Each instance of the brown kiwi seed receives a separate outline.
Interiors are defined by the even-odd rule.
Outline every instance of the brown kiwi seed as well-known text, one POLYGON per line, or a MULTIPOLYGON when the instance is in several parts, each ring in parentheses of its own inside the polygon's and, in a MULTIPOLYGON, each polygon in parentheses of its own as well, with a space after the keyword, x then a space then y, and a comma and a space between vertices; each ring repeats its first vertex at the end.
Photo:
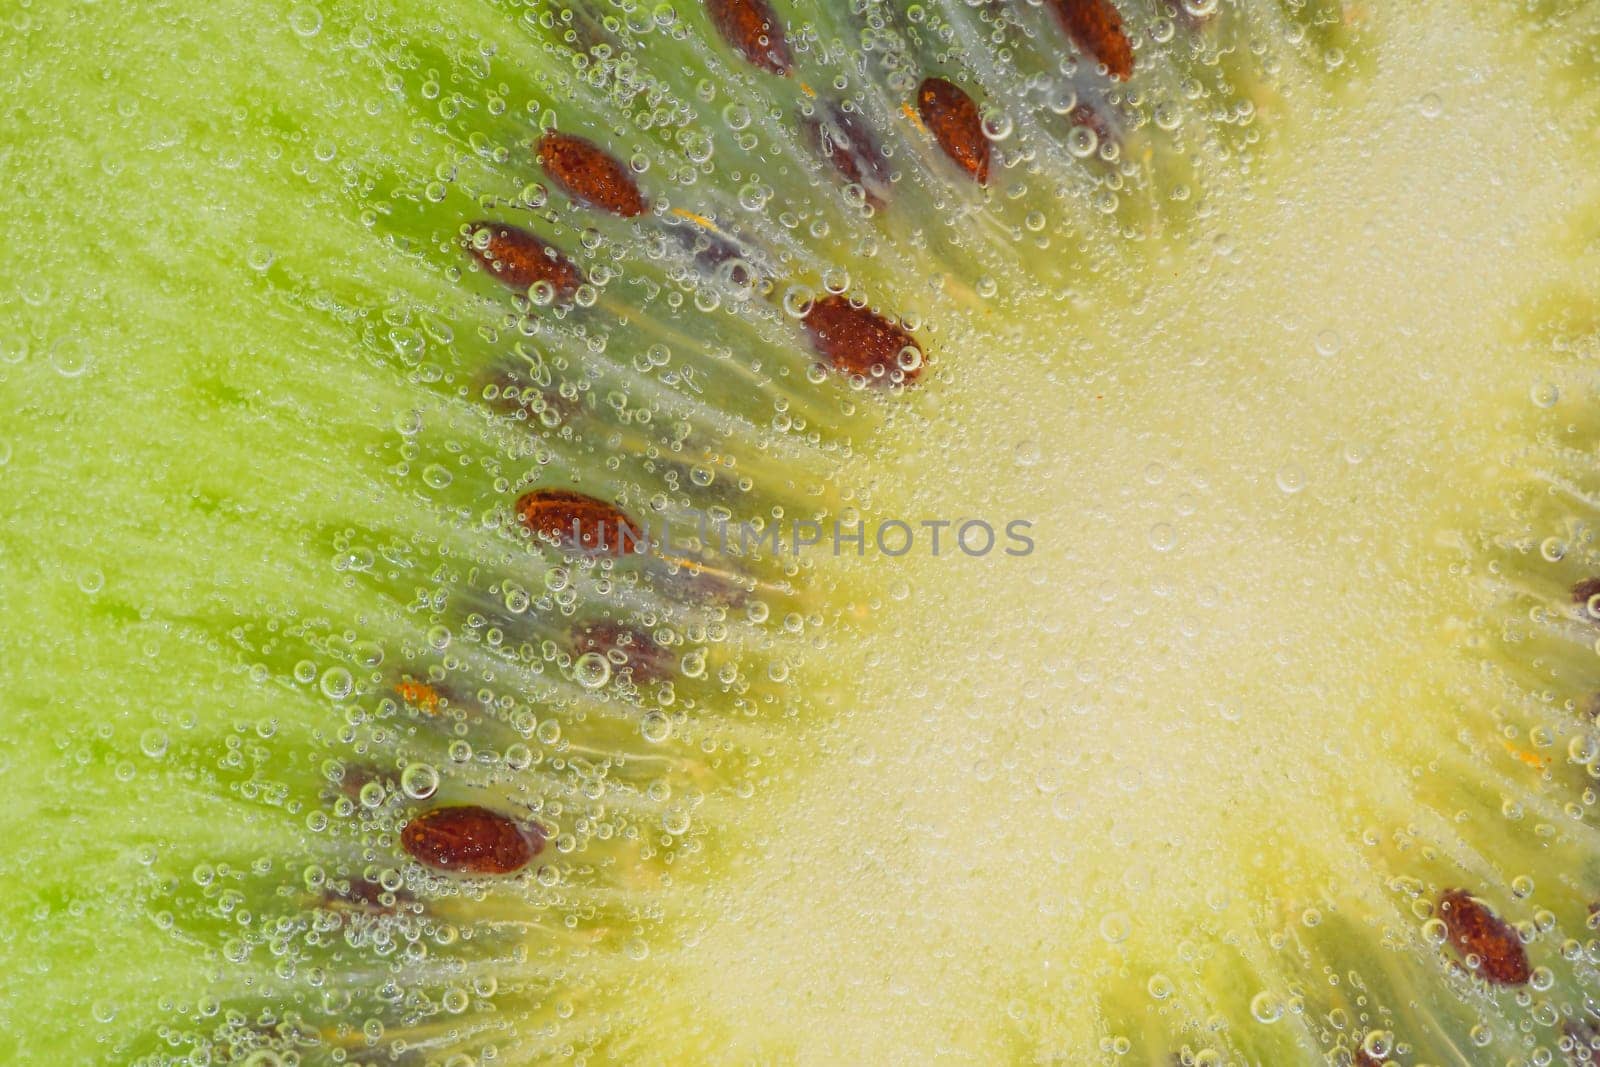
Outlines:
POLYGON ((649 205, 627 167, 591 141, 584 138, 549 130, 539 141, 536 158, 554 183, 576 202, 625 218, 636 217, 648 210, 649 205))
POLYGON ((527 865, 543 848, 545 833, 537 824, 520 824, 504 814, 476 805, 461 805, 434 809, 411 820, 401 831, 401 844, 405 851, 420 863, 437 870, 475 874, 502 875, 514 873, 527 865))
POLYGON ((488 235, 468 241, 468 249, 491 274, 508 287, 525 292, 541 284, 548 286, 553 300, 558 303, 569 303, 584 281, 583 273, 559 249, 527 231, 507 224, 490 222, 474 222, 469 225, 474 233, 488 235))
POLYGON ((990 164, 990 143, 984 132, 978 106, 962 88, 942 78, 930 77, 922 82, 917 93, 918 113, 946 155, 980 185, 987 184, 990 164))
POLYGON ((625 552, 641 550, 645 540, 644 532, 618 507, 577 491, 542 487, 524 494, 516 501, 515 512, 520 525, 530 533, 553 541, 566 549, 617 556, 625 552))
POLYGON ((1048 0, 1050 8, 1075 44, 1105 67, 1110 76, 1118 80, 1127 80, 1135 69, 1132 44, 1124 28, 1120 13, 1110 0, 1048 0))

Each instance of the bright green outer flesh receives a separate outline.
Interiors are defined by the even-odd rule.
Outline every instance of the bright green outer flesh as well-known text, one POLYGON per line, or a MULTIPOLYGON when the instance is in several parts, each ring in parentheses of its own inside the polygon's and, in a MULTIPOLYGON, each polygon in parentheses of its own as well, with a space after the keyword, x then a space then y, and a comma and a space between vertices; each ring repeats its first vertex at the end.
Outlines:
MULTIPOLYGON (((702 400, 649 423, 532 438, 481 414, 481 374, 512 342, 483 339, 507 298, 461 268, 454 226, 533 181, 520 102, 558 37, 493 4, 392 4, 373 14, 328 4, 311 36, 304 9, 245 3, 127 10, 96 4, 16 6, 0 25, 0 169, 19 177, 0 259, 0 702, 7 724, 0 909, 0 1061, 116 1064, 187 1055, 227 1012, 301 1006, 323 1032, 382 1013, 360 999, 391 979, 438 1000, 474 988, 471 1009, 394 1026, 432 1062, 497 1041, 500 1062, 540 1062, 587 1049, 596 1062, 1163 1062, 1182 1048, 1244 1062, 1312 1062, 1392 1032, 1407 1063, 1538 1061, 1598 988, 1586 906, 1598 897, 1588 707, 1595 639, 1566 590, 1598 568, 1592 528, 1595 333, 1593 15, 1572 9, 1355 11, 1339 70, 1272 36, 1302 15, 1223 6, 1246 30, 1225 78, 1257 108, 1250 141, 1194 103, 1186 149, 1129 135, 1155 177, 1104 217, 1088 187, 1049 202, 1046 250, 1005 234, 1055 174, 1005 174, 977 216, 939 216, 974 201, 931 152, 881 221, 863 224, 814 176, 770 174, 783 203, 815 203, 828 232, 793 230, 790 272, 811 284, 835 261, 881 306, 914 314, 935 363, 917 390, 877 397, 805 377, 806 359, 740 318, 646 304, 605 350, 636 403, 666 395, 627 369, 653 339, 705 370, 702 400), (459 594, 480 607, 496 573, 589 602, 671 603, 660 587, 606 591, 496 532, 493 511, 543 464, 605 495, 662 481, 637 454, 675 419, 693 428, 687 463, 731 455, 757 488, 731 506, 827 516, 1033 519, 1031 557, 870 559, 761 570, 763 614, 741 603, 714 620, 660 610, 711 665, 676 688, 688 716, 665 746, 642 741, 635 716, 663 694, 603 704, 549 670, 523 675, 465 640, 459 594), (448 761, 444 742, 401 716, 377 739, 372 720, 400 672, 455 655, 447 674, 508 693, 562 737, 528 731, 534 770, 448 770, 439 798, 521 800, 574 790, 584 767, 615 758, 607 801, 566 799, 570 812, 638 831, 551 847, 555 887, 525 880, 436 906, 467 943, 430 931, 424 962, 358 949, 285 967, 269 955, 274 918, 319 907, 305 870, 391 872, 406 866, 386 827, 315 830, 329 760, 448 761), (1527 927, 1542 990, 1474 991, 1423 933, 1432 899, 1458 885, 1527 927), (474 33, 501 47, 462 120, 427 91, 433 66, 475 63, 474 33), (461 131, 482 128, 514 161, 475 158, 461 131), (1282 65, 1268 76, 1243 59, 1253 39, 1282 65)), ((639 57, 694 101, 682 69, 717 53, 693 20, 688 38, 639 57)), ((727 143, 712 174, 671 196, 686 207, 737 202, 727 143)), ((1155 98, 1181 98, 1182 51, 1141 45, 1155 98)), ((972 51, 968 77, 1000 92, 1007 67, 972 51)), ((632 306, 620 283, 601 295, 597 316, 632 306)), ((599 219, 603 248, 628 247, 627 231, 599 219)), ((475 725, 465 736, 482 752, 507 740, 475 725)), ((728 98, 692 105, 711 129, 728 98)), ((664 148, 645 178, 665 194, 664 148)))

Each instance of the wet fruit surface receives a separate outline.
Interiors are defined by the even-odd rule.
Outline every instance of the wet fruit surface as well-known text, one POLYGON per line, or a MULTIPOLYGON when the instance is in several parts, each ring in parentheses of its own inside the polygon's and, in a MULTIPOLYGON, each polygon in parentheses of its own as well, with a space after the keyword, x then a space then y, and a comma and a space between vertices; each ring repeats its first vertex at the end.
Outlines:
POLYGON ((1563 1064, 1593 1042, 1597 668, 1594 359, 1600 27, 1582 3, 848 3, 720 0, 674 3, 25 4, 2 16, 0 144, 16 187, 0 270, 0 684, 7 720, 0 940, 0 1061, 117 1067, 566 1064, 1563 1064))

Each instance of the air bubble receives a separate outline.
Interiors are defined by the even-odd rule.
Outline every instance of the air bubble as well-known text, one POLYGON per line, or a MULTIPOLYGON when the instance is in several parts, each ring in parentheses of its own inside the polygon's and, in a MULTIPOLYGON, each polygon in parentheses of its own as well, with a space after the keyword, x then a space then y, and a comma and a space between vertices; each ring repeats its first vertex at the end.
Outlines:
POLYGON ((402 772, 400 782, 401 788, 405 795, 414 800, 422 800, 432 796, 437 790, 439 783, 439 774, 435 768, 425 763, 414 763, 407 766, 402 772))
POLYGON ((611 677, 611 666, 606 657, 598 652, 587 652, 577 658, 573 668, 573 675, 578 684, 589 689, 597 689, 605 686, 611 677))
POLYGON ((671 734, 671 723, 668 717, 661 712, 653 710, 645 714, 641 720, 640 731, 645 740, 655 743, 665 742, 671 734))
POLYGON ((1443 108, 1442 100, 1438 94, 1430 92, 1423 95, 1418 101, 1419 110, 1422 116, 1429 119, 1436 119, 1442 114, 1443 108))
POLYGON ((1306 478, 1302 469, 1294 464, 1287 464, 1279 469, 1275 478, 1278 488, 1284 493, 1290 495, 1297 493, 1304 489, 1306 484, 1306 478))
POLYGON ((67 340, 59 343, 52 348, 49 362, 53 369, 61 376, 67 378, 76 378, 85 374, 92 364, 92 357, 81 343, 75 340, 67 340))
POLYGON ((1159 552, 1168 552, 1175 546, 1177 538, 1175 528, 1170 523, 1159 523, 1150 527, 1147 533, 1147 541, 1152 549, 1159 552))
POLYGON ((1546 381, 1537 383, 1532 387, 1530 394, 1533 404, 1542 409, 1549 409, 1557 403, 1560 395, 1558 387, 1554 384, 1546 381))
POLYGON ((353 688, 353 678, 350 672, 342 667, 333 667, 324 672, 321 678, 320 685, 321 690, 328 698, 336 700, 342 700, 349 696, 353 688))
POLYGON ((815 291, 808 286, 800 285, 789 286, 783 297, 783 307, 786 314, 797 319, 804 318, 812 309, 815 299, 815 291))
POLYGON ((1331 357, 1337 354, 1342 346, 1342 339, 1339 333, 1331 329, 1319 332, 1316 336, 1314 344, 1316 352, 1322 357, 1331 357))
POLYGON ((1019 442, 1014 446, 1013 453, 1014 462, 1020 467, 1030 467, 1038 463, 1041 458, 1041 449, 1038 441, 1030 438, 1019 442))
POLYGON ((1250 1010, 1253 1017, 1258 1021, 1264 1024, 1276 1023, 1282 1016, 1282 1005, 1278 999, 1270 993, 1263 992, 1255 995, 1250 1002, 1250 1010))
POLYGON ((1067 148, 1070 154, 1079 159, 1084 159, 1092 156, 1098 147, 1099 139, 1095 131, 1087 126, 1080 125, 1073 128, 1067 138, 1067 148))
POLYGON ((320 32, 322 25, 322 17, 320 12, 314 7, 308 4, 303 4, 292 9, 288 17, 289 24, 294 33, 301 37, 308 38, 315 36, 320 32))
POLYGON ((1012 120, 1004 111, 994 111, 984 115, 981 121, 983 133, 989 140, 997 142, 1003 141, 1010 137, 1014 128, 1012 120))
POLYGON ((1060 86, 1053 91, 1046 101, 1046 107, 1055 114, 1063 116, 1070 114, 1078 105, 1078 97, 1074 88, 1070 84, 1060 86))
POLYGON ((141 752, 146 756, 153 759, 163 758, 168 749, 168 736, 164 731, 156 728, 152 728, 144 731, 141 735, 139 743, 141 752))
POLYGON ((698 678, 704 675, 706 667, 706 653, 704 649, 698 649, 686 654, 681 661, 681 670, 685 677, 691 678, 698 678))

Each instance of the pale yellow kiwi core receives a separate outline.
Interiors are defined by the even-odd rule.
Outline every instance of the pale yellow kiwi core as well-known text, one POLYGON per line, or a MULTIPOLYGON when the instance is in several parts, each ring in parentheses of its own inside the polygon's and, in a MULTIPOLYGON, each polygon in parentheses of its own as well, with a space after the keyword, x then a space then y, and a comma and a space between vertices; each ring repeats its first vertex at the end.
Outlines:
POLYGON ((1031 519, 1032 555, 927 553, 847 565, 838 585, 863 620, 857 644, 827 653, 844 694, 793 794, 774 799, 752 868, 732 876, 720 923, 685 956, 698 1007, 743 1024, 756 1044, 781 1041, 816 1063, 930 1062, 949 1050, 1000 1056, 1009 1013, 1053 1013, 1061 1040, 1096 1038, 1088 1023, 1098 987, 1180 976, 1185 937, 1230 930, 1248 959, 1260 929, 1373 892, 1375 879, 1359 835, 1408 817, 1408 773, 1449 730, 1470 664, 1460 629, 1472 623, 1471 580, 1454 573, 1512 474, 1496 464, 1550 403, 1550 354, 1525 332, 1526 309, 1550 284, 1562 220, 1593 191, 1583 152, 1553 128, 1539 82, 1495 58, 1504 45, 1459 20, 1432 29, 1397 12, 1376 62, 1325 115, 1293 115, 1261 147, 1245 182, 1218 195, 1202 231, 1140 246, 1126 270, 1087 280, 1073 305, 990 326, 948 359, 952 380, 930 386, 933 417, 873 454, 869 517, 1031 519), (896 472, 880 472, 887 454, 909 457, 896 472))

